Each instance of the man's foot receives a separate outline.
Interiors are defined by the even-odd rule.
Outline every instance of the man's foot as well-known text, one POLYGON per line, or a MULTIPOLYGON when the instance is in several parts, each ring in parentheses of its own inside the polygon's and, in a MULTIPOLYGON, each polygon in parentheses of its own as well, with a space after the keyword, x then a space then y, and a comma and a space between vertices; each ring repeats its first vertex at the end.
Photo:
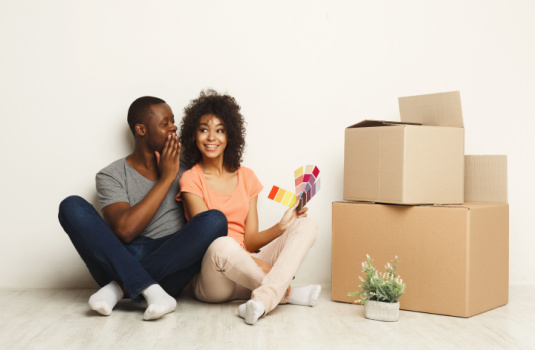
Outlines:
POLYGON ((250 300, 246 302, 245 319, 245 323, 250 325, 254 325, 258 320, 259 318, 265 314, 265 308, 263 304, 259 301, 254 300, 250 300))
POLYGON ((144 320, 153 320, 158 319, 168 313, 173 312, 176 308, 176 300, 164 291, 162 287, 158 284, 154 284, 143 290, 142 294, 145 298, 148 304, 148 306, 144 314, 144 320))
POLYGON ((117 282, 113 281, 108 284, 99 290, 90 297, 88 302, 91 308, 96 311, 100 314, 105 316, 109 316, 117 302, 123 298, 124 294, 120 286, 117 282))
POLYGON ((298 305, 311 306, 315 306, 321 291, 321 285, 310 285, 308 286, 300 287, 296 288, 292 288, 292 291, 288 301, 288 303, 298 305))

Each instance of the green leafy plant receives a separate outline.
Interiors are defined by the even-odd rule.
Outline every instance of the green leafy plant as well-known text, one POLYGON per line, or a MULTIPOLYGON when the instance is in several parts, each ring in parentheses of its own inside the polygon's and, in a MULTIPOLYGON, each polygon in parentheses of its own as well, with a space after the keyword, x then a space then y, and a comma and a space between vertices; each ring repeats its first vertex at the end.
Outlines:
POLYGON ((385 267, 386 272, 379 274, 373 265, 373 261, 369 255, 367 255, 367 261, 362 263, 362 271, 366 274, 364 280, 360 275, 361 284, 358 286, 363 289, 358 292, 349 292, 348 296, 361 297, 354 302, 365 304, 370 300, 373 300, 383 302, 395 303, 403 295, 406 286, 401 277, 396 275, 398 259, 396 255, 392 266, 389 262, 385 267))

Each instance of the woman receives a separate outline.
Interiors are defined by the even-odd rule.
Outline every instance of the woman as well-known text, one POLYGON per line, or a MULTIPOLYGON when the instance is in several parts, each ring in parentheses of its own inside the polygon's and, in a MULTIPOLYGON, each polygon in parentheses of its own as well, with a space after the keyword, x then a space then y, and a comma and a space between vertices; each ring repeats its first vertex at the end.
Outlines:
POLYGON ((208 209, 220 209, 226 216, 229 224, 227 237, 220 237, 211 244, 203 260, 200 274, 194 278, 194 293, 199 300, 207 302, 221 302, 239 299, 251 299, 246 303, 239 306, 239 313, 247 324, 254 324, 259 318, 272 310, 280 303, 290 303, 314 306, 321 289, 319 285, 290 289, 290 283, 305 256, 316 240, 318 226, 311 220, 306 218, 308 208, 296 211, 297 203, 285 213, 280 221, 269 229, 259 232, 257 205, 257 197, 263 188, 253 171, 240 165, 245 142, 244 122, 239 106, 233 97, 210 90, 203 92, 185 108, 185 115, 181 124, 181 139, 186 160, 196 165, 183 174, 180 183, 181 192, 176 198, 183 201, 187 220, 208 209))

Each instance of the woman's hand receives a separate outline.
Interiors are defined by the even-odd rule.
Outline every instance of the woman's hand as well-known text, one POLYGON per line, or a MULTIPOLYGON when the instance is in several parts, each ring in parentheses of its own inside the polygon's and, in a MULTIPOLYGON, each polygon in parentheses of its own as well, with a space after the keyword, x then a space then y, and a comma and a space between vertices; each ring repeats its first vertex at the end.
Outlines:
POLYGON ((283 232, 287 230, 290 225, 296 220, 299 218, 303 217, 307 217, 307 213, 308 209, 306 206, 299 211, 296 210, 299 204, 298 200, 293 206, 286 211, 279 223, 279 227, 283 232))

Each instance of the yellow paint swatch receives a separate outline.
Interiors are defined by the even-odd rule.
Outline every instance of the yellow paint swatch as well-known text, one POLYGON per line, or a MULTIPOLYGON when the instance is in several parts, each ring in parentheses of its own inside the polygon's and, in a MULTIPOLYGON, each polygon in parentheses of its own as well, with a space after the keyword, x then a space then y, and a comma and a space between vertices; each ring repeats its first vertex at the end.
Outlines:
POLYGON ((289 203, 293 195, 291 192, 287 191, 281 203, 284 205, 288 206, 289 203))
POLYGON ((296 202, 296 198, 297 198, 295 194, 293 194, 291 199, 288 205, 288 207, 292 207, 296 202))
POLYGON ((303 174, 303 167, 300 167, 294 171, 295 178, 297 178, 303 174))
POLYGON ((284 196, 287 191, 283 189, 279 189, 279 190, 274 200, 277 202, 281 203, 282 200, 284 196))

